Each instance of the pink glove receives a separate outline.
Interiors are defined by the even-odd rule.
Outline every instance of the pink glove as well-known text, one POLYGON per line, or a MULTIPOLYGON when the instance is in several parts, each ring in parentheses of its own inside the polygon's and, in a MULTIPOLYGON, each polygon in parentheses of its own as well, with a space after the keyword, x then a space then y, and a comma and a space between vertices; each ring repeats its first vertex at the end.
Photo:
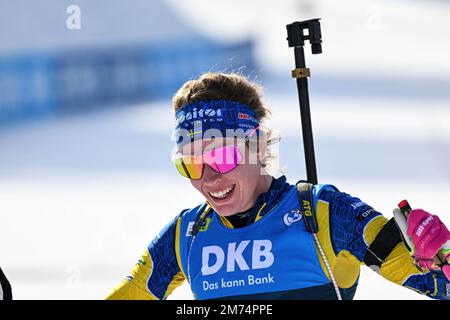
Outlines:
MULTIPOLYGON (((408 236, 412 239, 414 245, 413 254, 417 261, 419 266, 424 269, 440 270, 441 268, 433 261, 433 257, 439 252, 445 259, 448 264, 450 261, 450 252, 447 241, 450 241, 450 233, 446 227, 441 221, 438 216, 429 213, 421 209, 414 209, 409 213, 407 223, 408 226, 407 231, 408 236)), ((447 264, 442 267, 442 270, 448 279, 450 279, 450 265, 447 264)))

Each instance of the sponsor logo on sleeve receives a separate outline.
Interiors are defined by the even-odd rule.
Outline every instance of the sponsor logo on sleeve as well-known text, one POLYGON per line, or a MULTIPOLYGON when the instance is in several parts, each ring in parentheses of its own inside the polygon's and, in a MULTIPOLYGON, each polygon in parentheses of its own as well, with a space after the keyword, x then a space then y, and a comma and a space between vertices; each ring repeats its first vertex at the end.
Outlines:
POLYGON ((372 208, 371 208, 367 210, 357 216, 356 219, 360 222, 364 221, 365 219, 369 217, 375 213, 375 210, 372 208))
POLYGON ((364 202, 362 201, 361 201, 351 204, 352 208, 355 210, 360 207, 362 206, 366 206, 368 205, 364 202))

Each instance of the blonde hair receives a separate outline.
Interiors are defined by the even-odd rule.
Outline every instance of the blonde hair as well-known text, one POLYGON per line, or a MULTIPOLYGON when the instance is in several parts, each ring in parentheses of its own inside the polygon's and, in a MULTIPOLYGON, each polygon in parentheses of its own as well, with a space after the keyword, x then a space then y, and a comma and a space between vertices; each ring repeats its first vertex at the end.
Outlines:
POLYGON ((261 85, 251 81, 241 74, 233 73, 208 72, 203 74, 197 79, 188 81, 177 91, 172 100, 172 104, 175 111, 184 106, 198 101, 221 100, 237 101, 250 107, 256 114, 258 119, 261 123, 260 130, 263 133, 259 139, 258 144, 265 143, 267 149, 264 158, 260 160, 264 168, 271 163, 276 157, 271 146, 280 140, 280 136, 270 129, 263 125, 269 118, 271 114, 270 109, 262 102, 263 90, 261 85))

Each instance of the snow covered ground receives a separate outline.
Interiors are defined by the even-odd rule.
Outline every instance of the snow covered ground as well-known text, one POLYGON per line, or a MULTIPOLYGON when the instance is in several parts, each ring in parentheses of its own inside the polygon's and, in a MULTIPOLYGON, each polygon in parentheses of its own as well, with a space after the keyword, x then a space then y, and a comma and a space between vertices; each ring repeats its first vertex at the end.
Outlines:
MULTIPOLYGON (((0 133, 0 206, 2 231, 0 235, 0 260, 14 287, 15 297, 19 299, 101 299, 131 270, 136 260, 159 230, 182 209, 198 204, 202 197, 176 171, 170 161, 172 116, 169 100, 73 117, 55 119, 3 129, 0 133)), ((386 106, 384 101, 370 101, 314 97, 312 113, 320 182, 334 183, 342 190, 357 196, 388 216, 399 200, 407 197, 413 206, 422 207, 439 214, 450 226, 450 213, 446 201, 450 193, 450 174, 448 166, 450 159, 450 110, 446 101, 437 101, 424 109, 421 104, 408 101, 394 109, 386 106)), ((280 144, 280 167, 292 183, 305 175, 299 132, 298 107, 295 95, 272 95, 266 99, 273 109, 272 128, 279 128, 283 139, 280 144)), ((391 284, 364 266, 356 299, 418 299, 419 295, 391 284)), ((171 298, 191 298, 189 287, 184 285, 175 291, 171 298)))

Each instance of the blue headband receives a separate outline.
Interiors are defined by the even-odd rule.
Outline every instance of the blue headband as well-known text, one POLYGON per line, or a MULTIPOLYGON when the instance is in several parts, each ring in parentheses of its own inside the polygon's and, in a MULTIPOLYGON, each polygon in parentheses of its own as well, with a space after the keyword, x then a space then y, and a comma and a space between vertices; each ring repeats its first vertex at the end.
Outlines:
POLYGON ((179 147, 195 140, 203 139, 207 130, 214 129, 216 133, 220 133, 223 137, 227 137, 227 130, 236 130, 240 129, 247 133, 259 126, 259 121, 255 112, 248 106, 239 102, 224 100, 211 100, 207 101, 200 101, 186 105, 176 111, 175 115, 177 123, 175 131, 176 137, 176 142, 179 147))

